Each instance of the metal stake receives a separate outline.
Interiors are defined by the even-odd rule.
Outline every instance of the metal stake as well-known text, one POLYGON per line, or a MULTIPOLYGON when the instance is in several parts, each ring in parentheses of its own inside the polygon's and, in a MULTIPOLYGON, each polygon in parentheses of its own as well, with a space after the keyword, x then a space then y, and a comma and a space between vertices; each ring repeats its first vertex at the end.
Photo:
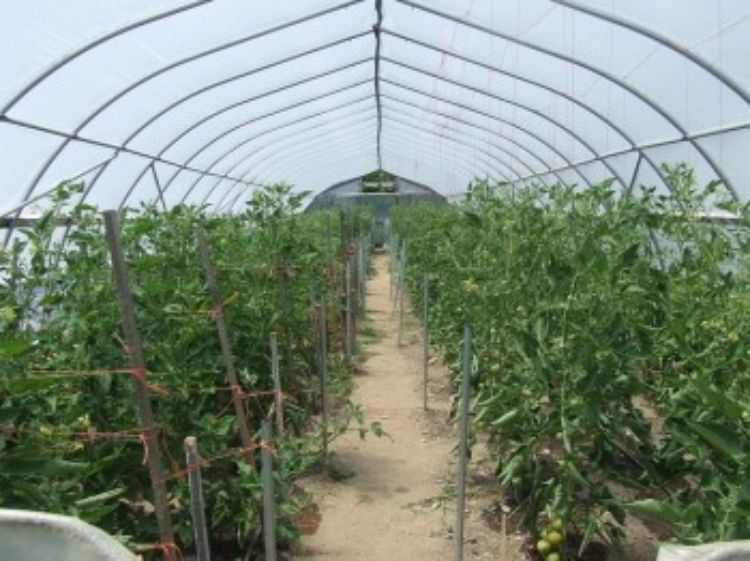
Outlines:
POLYGON ((352 267, 351 258, 348 256, 346 263, 346 310, 345 333, 345 357, 347 366, 351 366, 352 360, 352 339, 353 335, 352 322, 352 267))
MULTIPOLYGON (((166 487, 162 472, 162 458, 156 432, 155 420, 145 375, 132 375, 139 412, 148 468, 152 489, 161 544, 174 545, 174 536, 168 504, 166 487)), ((135 309, 129 286, 128 272, 125 260, 117 211, 111 210, 103 213, 106 230, 106 237, 111 256, 113 277, 115 282, 130 366, 136 371, 145 374, 145 363, 141 341, 136 322, 135 309)), ((166 556, 172 557, 171 550, 166 556)))
POLYGON ((406 278, 405 280, 406 268, 406 243, 404 240, 400 264, 400 266, 398 296, 398 306, 399 304, 398 313, 398 346, 402 345, 403 324, 404 318, 404 293, 406 288, 405 286, 406 278))
POLYGON ((327 337, 327 299, 325 293, 321 300, 320 343, 320 385, 322 428, 321 432, 323 456, 324 462, 328 455, 328 392, 327 337))
POLYGON ((428 306, 429 308, 429 284, 428 273, 425 271, 423 279, 423 293, 422 297, 423 303, 423 384, 423 409, 428 410, 428 380, 429 358, 429 344, 430 340, 428 306))
POLYGON ((455 561, 463 561, 463 555, 465 502, 468 444, 468 422, 470 393, 471 389, 470 382, 472 356, 471 327, 465 324, 464 329, 462 360, 462 372, 459 429, 458 469, 457 480, 457 497, 456 518, 454 535, 455 545, 455 561))
POLYGON ((272 428, 269 420, 264 419, 261 426, 262 448, 261 453, 262 471, 261 475, 263 487, 263 528, 265 552, 265 561, 276 561, 275 514, 275 496, 273 474, 273 459, 270 447, 272 443, 272 428))
POLYGON ((205 504, 202 485, 202 479, 200 467, 200 456, 198 452, 196 437, 188 436, 184 441, 190 498, 190 507, 194 530, 197 561, 210 561, 210 549, 205 514, 205 504))
POLYGON ((281 436, 284 432, 283 405, 281 382, 279 370, 279 358, 277 336, 276 332, 270 333, 270 343, 272 359, 272 375, 274 387, 275 413, 277 432, 281 436))

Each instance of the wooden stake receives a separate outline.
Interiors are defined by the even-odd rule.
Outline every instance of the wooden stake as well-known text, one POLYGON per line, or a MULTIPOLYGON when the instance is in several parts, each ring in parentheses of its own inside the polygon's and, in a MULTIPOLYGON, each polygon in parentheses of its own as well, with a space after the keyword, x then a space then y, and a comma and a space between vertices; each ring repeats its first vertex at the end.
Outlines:
MULTIPOLYGON (((120 309, 123 332, 125 337, 130 366, 143 375, 132 375, 140 418, 146 458, 152 489, 161 545, 174 546, 174 535, 169 511, 167 491, 162 471, 162 458, 156 432, 156 426, 145 374, 145 363, 140 335, 137 328, 134 305, 129 286, 128 272, 125 260, 117 211, 112 210, 103 212, 106 231, 106 238, 111 256, 112 268, 120 309)), ((172 558, 171 549, 165 549, 165 554, 168 559, 172 558)))

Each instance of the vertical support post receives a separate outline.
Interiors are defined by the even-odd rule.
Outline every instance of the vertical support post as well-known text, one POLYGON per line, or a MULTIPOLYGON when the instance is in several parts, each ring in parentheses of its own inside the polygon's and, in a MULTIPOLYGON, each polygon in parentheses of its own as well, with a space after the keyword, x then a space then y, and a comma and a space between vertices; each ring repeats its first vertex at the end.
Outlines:
POLYGON ((279 368, 279 359, 277 333, 273 331, 270 335, 271 361, 272 365, 272 375, 274 387, 275 416, 276 420, 277 435, 282 435, 284 432, 283 405, 281 382, 279 368))
POLYGON ((462 371, 459 425, 458 470, 457 479, 457 497, 456 518, 454 535, 455 545, 455 561, 463 561, 464 523, 468 444, 468 422, 470 395, 471 388, 470 384, 471 372, 472 335, 470 327, 467 323, 464 327, 462 358, 462 371))
POLYGON ((261 457, 262 469, 261 474, 263 489, 263 527, 265 556, 264 561, 276 561, 275 515, 275 496, 273 474, 273 462, 271 450, 272 438, 272 428, 269 420, 265 419, 262 421, 261 432, 262 444, 261 457))
MULTIPOLYGON (((131 367, 142 375, 132 375, 139 412, 146 456, 161 544, 174 545, 174 536, 168 504, 166 487, 162 472, 162 456, 156 433, 156 426, 145 374, 145 363, 141 341, 136 322, 135 309, 129 286, 128 272, 125 260, 117 211, 112 210, 103 212, 106 231, 106 238, 111 256, 113 274, 120 308, 121 320, 131 367)), ((166 557, 172 559, 172 549, 165 549, 166 557)))
POLYGON ((209 292, 212 300, 213 312, 214 317, 226 370, 227 380, 230 385, 233 405, 242 444, 248 452, 248 462, 252 463, 253 440, 247 422, 244 405, 241 395, 241 389, 237 375, 233 354, 224 315, 224 307, 216 272, 204 230, 199 226, 196 230, 196 238, 209 292))
POLYGON ((423 382, 422 386, 423 394, 423 408, 426 412, 428 408, 428 380, 429 358, 429 345, 430 341, 429 320, 429 279, 428 274, 425 270, 423 278, 423 288, 422 301, 423 307, 423 349, 422 358, 423 382))
POLYGON ((368 258, 367 253, 369 245, 367 241, 368 236, 363 236, 363 240, 360 253, 361 257, 360 269, 361 271, 360 300, 362 317, 366 318, 366 302, 367 280, 367 274, 368 258))
POLYGON ((190 498, 190 508, 194 531, 196 552, 196 561, 210 561, 210 549, 205 514, 205 504, 202 485, 202 479, 200 465, 200 456, 198 452, 196 437, 188 436, 184 441, 190 498))
POLYGON ((327 317, 328 309, 326 296, 325 293, 321 299, 320 341, 320 384, 321 416, 322 424, 321 433, 323 457, 323 461, 326 461, 328 454, 328 362, 327 357, 328 353, 327 348, 328 344, 327 339, 327 317))
POLYGON ((345 328, 345 358, 347 366, 351 367, 352 359, 352 342, 353 338, 352 313, 352 261, 351 257, 347 257, 346 264, 346 305, 345 328))
POLYGON ((401 254, 399 280, 398 299, 398 346, 402 346, 402 340, 404 316, 404 293, 406 289, 405 282, 406 284, 406 243, 404 240, 401 254))
POLYGON ((389 269, 390 287, 389 296, 391 301, 394 302, 394 283, 395 265, 397 257, 397 249, 395 249, 393 233, 389 232, 388 244, 389 260, 389 269))

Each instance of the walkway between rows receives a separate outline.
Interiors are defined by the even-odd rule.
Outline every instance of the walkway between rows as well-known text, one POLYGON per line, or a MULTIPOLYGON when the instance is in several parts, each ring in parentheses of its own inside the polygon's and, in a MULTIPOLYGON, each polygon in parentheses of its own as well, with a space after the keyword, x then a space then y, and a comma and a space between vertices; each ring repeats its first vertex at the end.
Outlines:
MULTIPOLYGON (((359 365, 352 401, 362 406, 368 422, 379 421, 391 438, 370 435, 362 441, 356 431, 351 431, 333 444, 334 464, 354 473, 351 478, 338 482, 319 475, 302 483, 320 505, 322 523, 314 535, 304 537, 293 557, 298 560, 343 561, 450 560, 453 556, 452 530, 454 515, 454 460, 455 432, 448 418, 450 396, 446 386, 444 370, 438 365, 432 368, 433 380, 430 385, 430 411, 423 412, 421 393, 421 337, 419 324, 408 314, 401 346, 397 341, 397 315, 392 313, 387 255, 374 255, 374 275, 368 282, 367 300, 369 324, 380 335, 363 341, 365 359, 359 365)), ((467 537, 475 536, 467 546, 466 559, 499 559, 497 544, 481 529, 481 521, 475 521, 476 532, 467 527, 467 537)))

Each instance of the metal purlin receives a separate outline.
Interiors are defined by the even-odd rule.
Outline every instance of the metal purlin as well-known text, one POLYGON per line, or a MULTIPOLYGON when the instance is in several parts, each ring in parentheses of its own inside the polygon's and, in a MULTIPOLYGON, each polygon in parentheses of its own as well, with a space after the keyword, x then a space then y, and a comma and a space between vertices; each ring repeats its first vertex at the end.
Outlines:
MULTIPOLYGON (((571 168, 575 168, 575 165, 562 153, 553 145, 539 135, 512 121, 507 120, 487 112, 444 97, 393 81, 383 78, 382 82, 443 103, 460 108, 513 128, 522 132, 531 137, 555 154, 571 168)), ((590 187, 592 182, 579 170, 575 170, 581 179, 590 187)), ((429 109, 423 108, 428 111, 429 109)))
MULTIPOLYGON (((42 177, 65 148, 90 122, 118 100, 144 83, 173 69, 239 45, 253 41, 261 37, 269 35, 359 4, 365 0, 349 0, 349 1, 272 27, 268 29, 226 42, 211 48, 172 62, 155 71, 143 76, 119 91, 99 106, 85 118, 52 154, 38 172, 24 195, 23 200, 27 199, 33 193, 42 177)), ((123 33, 114 33, 94 41, 87 50, 103 43, 123 33)), ((4 108, 0 116, 7 118, 6 113, 23 97, 19 93, 9 105, 4 108)), ((57 67, 58 69, 81 54, 77 52, 63 60, 57 67)), ((156 16, 144 21, 143 25, 162 19, 156 16)), ((28 88, 27 93, 43 80, 38 80, 33 87, 28 88)), ((79 52, 86 52, 83 48, 79 52)), ((170 13, 166 17, 174 14, 170 13)))
MULTIPOLYGON (((180 173, 176 172, 170 179, 165 186, 165 190, 168 189, 171 184, 173 179, 180 173)), ((186 162, 189 163, 205 148, 209 145, 203 147, 200 151, 193 154, 186 162)), ((563 129, 570 134, 575 135, 568 129, 564 127, 555 121, 555 125, 563 129)), ((581 141, 582 144, 587 147, 592 154, 597 154, 594 150, 584 142, 581 141)), ((382 59, 395 64, 403 64, 398 62, 391 59, 385 59, 383 56, 382 59)), ((608 167, 613 174, 614 175, 620 179, 618 175, 611 169, 607 162, 603 164, 608 167)), ((540 112, 537 112, 538 115, 545 119, 549 119, 549 117, 545 115, 540 112)), ((171 144, 163 148, 160 154, 163 154, 171 145, 171 144)), ((121 204, 123 205, 126 203, 128 196, 126 196, 121 204)), ((379 99, 380 95, 380 89, 378 86, 377 99, 379 99)), ((528 110, 534 112, 534 110, 524 106, 523 107, 528 110)), ((459 83, 458 85, 465 87, 471 87, 459 83)), ((217 114, 223 111, 222 109, 214 114, 217 114)), ((139 176, 136 182, 140 180, 142 176, 139 176)), ((213 166, 209 166, 209 170, 213 169, 213 166)), ((176 142, 178 139, 172 141, 172 144, 176 142)), ((193 128, 199 126, 196 123, 193 128)), ((505 100, 506 102, 513 103, 507 100, 505 100)), ((624 183, 621 180, 621 182, 624 187, 624 183)), ((414 70, 419 71, 419 68, 414 70)), ((378 83, 381 81, 378 79, 378 83)), ((132 189, 128 192, 132 192, 132 189)))
MULTIPOLYGON (((159 119, 180 105, 200 95, 217 88, 248 77, 261 72, 266 71, 313 54, 332 48, 337 47, 357 39, 368 36, 370 32, 362 32, 333 41, 312 49, 283 58, 230 76, 226 78, 201 87, 174 101, 150 117, 124 139, 121 146, 127 146, 140 134, 159 119)), ((98 177, 88 186, 88 190, 93 189, 98 177)), ((102 173, 106 172, 105 168, 102 173)))
POLYGON ((726 176, 722 169, 700 144, 696 143, 679 121, 663 107, 652 100, 641 91, 631 86, 621 79, 602 69, 586 62, 531 42, 460 17, 445 13, 410 0, 393 0, 399 3, 481 32, 564 61, 587 70, 617 85, 630 93, 649 106, 661 116, 701 155, 736 201, 740 199, 732 183, 726 176))
MULTIPOLYGON (((291 121, 270 128, 246 138, 235 144, 227 151, 223 153, 210 164, 206 169, 214 167, 231 153, 239 148, 264 136, 286 128, 295 127, 301 123, 351 107, 364 102, 371 102, 373 98, 369 95, 355 99, 325 110, 316 112, 302 118, 297 118, 291 121)), ((200 180, 198 180, 187 190, 181 199, 184 201, 200 180)), ((239 161, 230 168, 235 169, 241 165, 243 161, 239 161)))
POLYGON ((381 145, 382 125, 382 116, 380 92, 381 47, 382 41, 381 33, 383 17, 382 0, 375 0, 375 8, 377 19, 373 28, 373 32, 375 36, 375 45, 374 78, 373 77, 375 98, 377 110, 377 159, 379 169, 382 169, 381 145))
MULTIPOLYGON (((214 162, 205 169, 209 170, 214 169, 218 162, 228 157, 240 147, 249 143, 249 141, 255 139, 256 138, 246 139, 231 148, 214 161, 214 162)), ((267 144, 262 148, 244 156, 233 166, 227 169, 234 170, 249 159, 262 150, 271 147, 267 144)), ((381 96, 385 97, 382 93, 381 96)), ((273 142, 279 142, 279 140, 273 142)))
MULTIPOLYGON (((637 144, 630 134, 610 119, 590 105, 575 97, 549 85, 490 65, 477 60, 433 44, 418 40, 384 28, 383 33, 441 54, 497 74, 505 76, 511 79, 537 87, 554 95, 563 98, 596 118, 616 133, 634 149, 638 148, 637 144)), ((639 150, 639 154, 643 155, 654 171, 666 185, 669 185, 663 172, 648 155, 639 150)))

